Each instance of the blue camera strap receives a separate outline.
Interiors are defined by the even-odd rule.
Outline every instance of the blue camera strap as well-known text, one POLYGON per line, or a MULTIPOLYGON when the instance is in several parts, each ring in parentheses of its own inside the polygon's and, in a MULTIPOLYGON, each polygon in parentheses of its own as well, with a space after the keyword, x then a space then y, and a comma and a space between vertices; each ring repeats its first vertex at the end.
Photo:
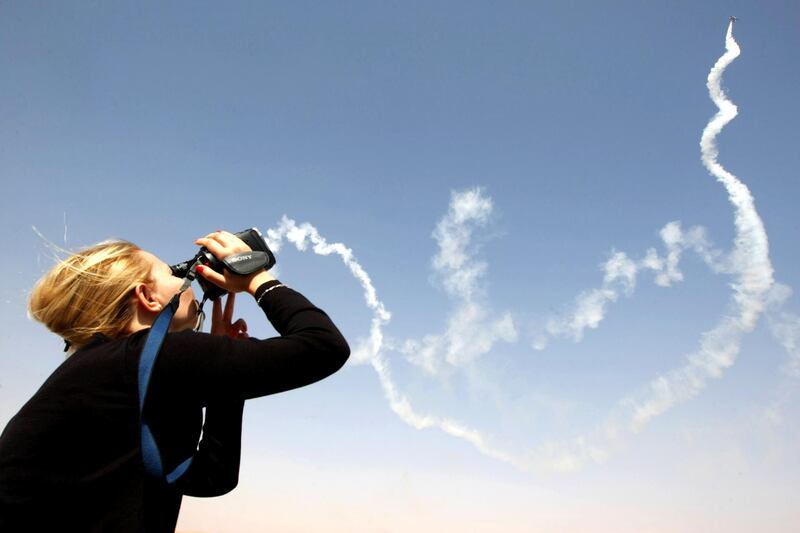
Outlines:
POLYGON ((152 370, 164 340, 168 332, 171 321, 179 306, 181 293, 192 283, 188 277, 182 289, 157 316, 148 334, 139 360, 138 377, 139 406, 141 435, 141 450, 145 471, 148 475, 161 479, 165 479, 168 484, 172 484, 183 476, 192 462, 193 457, 189 457, 170 473, 164 473, 161 455, 152 432, 144 417, 144 407, 152 370))

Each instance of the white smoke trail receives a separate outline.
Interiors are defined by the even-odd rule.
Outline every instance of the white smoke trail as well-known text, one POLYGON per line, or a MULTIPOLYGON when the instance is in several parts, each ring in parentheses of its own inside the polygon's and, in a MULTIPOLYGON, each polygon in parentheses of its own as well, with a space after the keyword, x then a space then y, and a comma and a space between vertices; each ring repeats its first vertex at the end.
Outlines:
MULTIPOLYGON (((727 99, 721 87, 721 78, 726 68, 740 53, 740 48, 732 36, 732 22, 726 33, 726 50, 709 72, 707 83, 709 94, 719 110, 704 129, 700 143, 703 163, 707 170, 723 184, 734 208, 736 232, 733 251, 722 266, 714 261, 714 253, 700 253, 716 270, 730 272, 734 277, 732 303, 733 314, 723 317, 716 327, 703 334, 699 349, 687 357, 687 364, 653 380, 638 397, 627 398, 621 402, 622 409, 605 423, 602 431, 597 432, 599 440, 606 443, 584 449, 572 447, 565 457, 567 464, 577 467, 589 461, 597 461, 598 455, 587 451, 601 449, 619 441, 621 434, 640 431, 645 425, 677 404, 692 398, 704 388, 709 378, 719 378, 724 370, 734 364, 740 349, 742 337, 753 329, 767 302, 768 293, 773 285, 773 270, 769 259, 767 235, 748 188, 717 161, 718 152, 714 141, 721 131, 737 114, 737 107, 727 99)), ((660 280, 665 283, 681 279, 677 267, 679 252, 677 246, 682 240, 677 231, 662 231, 662 237, 668 249, 673 246, 667 257, 666 268, 660 280)), ((557 448, 569 451, 569 446, 563 445, 557 448)))
POLYGON ((636 430, 677 403, 693 397, 704 387, 708 377, 719 377, 724 370, 734 364, 739 351, 742 336, 752 331, 765 307, 768 293, 773 284, 773 269, 769 258, 768 239, 763 223, 758 214, 750 191, 738 178, 724 168, 717 160, 718 152, 715 142, 717 135, 737 114, 737 108, 726 96, 721 87, 721 78, 726 68, 741 52, 732 34, 733 23, 729 23, 726 37, 726 51, 711 69, 707 83, 710 97, 719 109, 703 131, 700 143, 703 163, 707 170, 723 184, 734 208, 736 233, 729 266, 734 274, 732 308, 737 312, 723 318, 715 328, 704 334, 699 350, 688 356, 689 364, 652 381, 646 399, 634 404, 633 426, 636 430))
MULTIPOLYGON (((389 367, 381 351, 384 343, 382 328, 392 317, 379 298, 369 276, 357 261, 351 249, 340 243, 329 244, 312 225, 305 223, 298 225, 295 221, 284 216, 277 228, 267 230, 266 237, 267 243, 273 251, 278 252, 284 238, 296 246, 297 250, 304 251, 311 243, 314 252, 320 255, 338 254, 363 288, 367 305, 373 312, 369 338, 358 345, 353 351, 351 359, 354 363, 370 363, 377 374, 385 396, 391 408, 404 422, 417 429, 435 427, 450 435, 463 439, 472 444, 485 455, 504 461, 514 463, 514 457, 490 447, 479 432, 461 423, 445 418, 418 414, 413 408, 408 398, 399 391, 392 379, 389 367)), ((469 203, 479 198, 466 196, 461 203, 469 211, 471 205, 480 207, 480 203, 469 203)), ((451 260, 456 257, 460 246, 454 246, 450 249, 454 255, 447 255, 451 260)))
POLYGON ((393 341, 388 343, 388 347, 404 353, 410 362, 420 367, 429 375, 437 375, 468 364, 489 352, 497 341, 514 342, 518 336, 511 313, 505 313, 498 319, 491 320, 492 313, 485 300, 485 296, 480 284, 487 271, 487 263, 478 259, 472 241, 474 229, 485 226, 489 221, 493 207, 491 200, 483 194, 480 188, 459 192, 452 192, 448 214, 438 222, 433 235, 439 246, 439 252, 433 257, 432 266, 446 293, 457 301, 457 307, 448 320, 448 326, 445 334, 425 336, 421 341, 408 340, 399 345, 393 341))
MULTIPOLYGON (((731 315, 723 317, 716 327, 703 334, 699 349, 687 357, 688 364, 652 380, 640 396, 623 400, 621 413, 606 422, 604 441, 619 440, 620 433, 640 431, 645 425, 677 404, 692 398, 704 388, 709 378, 719 378, 724 370, 734 364, 740 349, 742 337, 754 328, 767 303, 769 292, 773 285, 773 269, 769 258, 767 234, 755 207, 752 195, 746 186, 717 161, 718 152, 715 143, 717 135, 737 114, 737 107, 727 99, 721 87, 721 78, 726 68, 740 53, 740 48, 732 36, 732 22, 726 33, 726 51, 713 66, 708 76, 707 86, 711 98, 719 110, 704 129, 700 143, 703 163, 711 175, 723 184, 734 208, 736 233, 733 250, 723 266, 713 262, 718 271, 730 272, 734 277, 731 315), (617 422, 622 417, 626 422, 617 422)), ((571 464, 580 465, 588 461, 596 461, 596 457, 583 450, 575 450, 569 455, 571 464)), ((706 258, 714 259, 713 253, 706 258)))
POLYGON ((310 243, 315 253, 325 256, 335 253, 341 257, 343 261, 362 286, 366 303, 373 312, 373 317, 371 323, 369 340, 355 350, 352 355, 353 362, 367 362, 378 356, 383 342, 382 326, 390 321, 391 315, 382 302, 377 299, 377 294, 369 276, 357 261, 351 249, 340 243, 329 244, 311 224, 305 223, 298 226, 295 221, 283 216, 279 226, 275 229, 267 229, 266 240, 271 249, 276 252, 280 249, 281 243, 284 238, 295 245, 299 251, 304 251, 310 243))
POLYGON ((800 377, 800 316, 784 310, 784 304, 793 294, 792 288, 784 284, 776 283, 769 296, 767 311, 767 319, 770 331, 773 337, 784 349, 789 357, 786 366, 782 369, 785 375, 795 377, 800 377))
POLYGON ((577 296, 571 310, 563 316, 555 316, 548 319, 543 332, 535 334, 532 347, 537 350, 545 349, 550 338, 570 338, 577 343, 583 339, 586 329, 596 329, 605 318, 608 305, 617 301, 622 293, 628 297, 632 295, 636 286, 638 274, 643 270, 652 271, 655 275, 654 282, 661 287, 669 287, 674 283, 682 281, 683 275, 679 267, 681 256, 685 250, 693 250, 716 273, 728 271, 727 260, 721 251, 713 248, 706 237, 705 228, 696 225, 685 232, 677 220, 665 225, 659 233, 666 251, 664 256, 659 255, 655 248, 649 248, 643 258, 636 260, 631 259, 623 252, 614 252, 603 265, 604 277, 601 287, 582 292, 577 296))
MULTIPOLYGON (((267 242, 274 251, 278 252, 284 238, 303 251, 310 247, 320 255, 338 254, 362 286, 367 305, 373 312, 369 338, 359 342, 351 359, 353 363, 369 363, 376 372, 390 408, 406 423, 416 429, 437 428, 450 435, 468 442, 485 455, 508 463, 520 469, 571 471, 580 468, 587 460, 601 461, 608 456, 607 446, 620 434, 619 426, 609 421, 595 438, 580 436, 569 442, 549 443, 521 454, 503 450, 494 445, 479 431, 453 419, 418 413, 394 383, 384 349, 395 349, 402 352, 421 367, 435 374, 446 366, 455 368, 470 358, 458 353, 467 345, 466 340, 477 343, 466 353, 476 356, 488 352, 497 340, 513 342, 516 338, 513 322, 508 313, 500 320, 491 321, 489 312, 476 313, 476 300, 482 296, 481 282, 487 266, 477 258, 471 246, 472 231, 486 223, 491 213, 491 201, 477 189, 452 193, 449 212, 437 225, 433 235, 439 244, 439 251, 431 263, 445 291, 458 302, 444 334, 426 336, 422 342, 409 341, 395 347, 385 341, 382 329, 391 316, 379 300, 370 278, 356 260, 351 250, 341 243, 329 244, 311 224, 299 224, 284 216, 276 229, 266 231, 267 242), (605 448, 592 443, 602 439, 607 443, 605 448), (423 351, 414 359, 415 348, 423 351)), ((670 223, 660 232, 669 253, 663 259, 652 248, 640 262, 633 262, 622 252, 615 253, 605 264, 604 287, 611 287, 617 284, 622 291, 628 293, 634 289, 638 269, 650 269, 670 280, 678 277, 677 262, 673 256, 685 247, 707 248, 702 228, 694 228, 685 236, 678 223, 670 223), (679 241, 682 247, 672 246, 679 241)))
MULTIPOLYGON (((418 414, 393 382, 388 364, 382 352, 384 341, 382 327, 390 320, 390 314, 378 299, 369 277, 353 256, 352 251, 340 243, 328 244, 310 224, 299 225, 284 216, 278 229, 267 231, 270 246, 276 251, 284 237, 302 251, 310 241, 315 252, 322 255, 338 254, 362 285, 367 303, 373 313, 369 337, 354 350, 353 362, 369 362, 376 372, 391 409, 406 423, 417 429, 434 427, 470 443, 482 453, 522 469, 577 470, 587 463, 604 461, 612 449, 620 444, 626 434, 638 432, 649 422, 672 407, 695 396, 704 388, 709 378, 718 377, 735 362, 743 336, 752 330, 764 309, 773 280, 766 233, 748 188, 717 162, 716 136, 737 114, 736 106, 727 99, 719 84, 724 70, 741 53, 729 25, 726 37, 726 52, 715 64, 708 77, 709 94, 719 110, 703 131, 701 142, 702 160, 708 171, 724 185, 735 211, 735 235, 733 252, 726 257, 708 245, 703 228, 695 227, 684 233, 677 222, 668 223, 660 233, 667 253, 662 257, 651 248, 641 260, 633 261, 621 252, 614 253, 604 266, 605 275, 602 287, 578 296, 574 311, 568 319, 550 322, 547 329, 550 336, 569 336, 578 341, 586 328, 594 328, 602 321, 607 304, 616 301, 621 293, 630 295, 635 287, 637 274, 642 269, 655 271, 655 283, 665 287, 682 280, 679 263, 683 249, 692 249, 716 272, 733 274, 732 315, 723 317, 715 328, 703 334, 699 349, 687 357, 687 364, 651 381, 639 396, 622 400, 619 409, 589 435, 579 436, 569 441, 549 442, 520 455, 494 447, 479 431, 447 418, 418 414)), ((407 342, 401 349, 412 361, 434 374, 445 362, 454 365, 486 352, 496 340, 514 341, 516 334, 510 316, 485 343, 486 348, 466 357, 460 355, 464 345, 457 342, 459 335, 469 333, 454 329, 461 319, 474 326, 484 321, 487 316, 476 314, 473 300, 479 292, 476 285, 487 269, 484 263, 473 261, 468 249, 473 224, 482 225, 491 210, 491 203, 476 190, 453 195, 450 212, 439 224, 434 235, 441 247, 433 263, 447 292, 461 301, 461 306, 451 319, 448 332, 440 336, 429 336, 421 343, 407 342)), ((547 342, 545 337, 534 344, 540 348, 547 342)))
POLYGON ((782 370, 787 376, 795 378, 800 378, 800 316, 792 312, 781 311, 775 316, 769 318, 769 322, 770 330, 775 339, 779 342, 786 352, 788 356, 786 363, 782 370))
POLYGON ((767 322, 773 338, 779 343, 786 353, 787 359, 781 370, 784 376, 783 381, 771 392, 772 398, 770 405, 764 410, 765 417, 770 424, 774 426, 782 425, 784 421, 784 411, 787 405, 797 395, 800 376, 800 315, 784 310, 784 304, 792 295, 792 289, 788 286, 777 282, 770 293, 767 305, 767 322))

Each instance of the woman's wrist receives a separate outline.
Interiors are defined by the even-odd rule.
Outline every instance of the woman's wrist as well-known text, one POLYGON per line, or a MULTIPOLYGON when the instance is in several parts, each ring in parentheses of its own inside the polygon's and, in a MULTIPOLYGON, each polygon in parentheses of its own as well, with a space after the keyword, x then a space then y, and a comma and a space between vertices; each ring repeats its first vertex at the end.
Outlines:
POLYGON ((276 279, 267 271, 263 271, 259 273, 254 275, 253 275, 249 282, 247 291, 250 295, 255 296, 255 293, 258 288, 265 283, 276 279))

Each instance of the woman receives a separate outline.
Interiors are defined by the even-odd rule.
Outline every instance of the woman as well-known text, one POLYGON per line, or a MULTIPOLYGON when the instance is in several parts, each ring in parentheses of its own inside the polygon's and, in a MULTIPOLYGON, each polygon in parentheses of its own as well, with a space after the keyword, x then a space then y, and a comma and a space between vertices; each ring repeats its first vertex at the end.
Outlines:
MULTIPOLYGON (((214 302, 211 334, 194 332, 198 307, 190 288, 183 293, 151 375, 142 417, 148 420, 167 472, 194 454, 189 471, 173 484, 145 475, 140 448, 140 419, 137 383, 139 357, 152 322, 183 284, 166 263, 126 241, 110 241, 90 247, 57 264, 33 289, 29 305, 31 315, 61 337, 75 350, 54 372, 8 424, 0 437, 0 531, 68 531, 151 532, 174 531, 183 494, 209 497, 233 490, 238 478, 243 400, 276 393, 313 383, 339 370, 349 356, 348 344, 325 313, 263 270, 245 277, 198 267, 199 275, 229 292, 224 312, 219 298, 214 302), (280 336, 262 341, 248 338, 244 320, 232 321, 235 292, 252 294, 280 336)), ((220 259, 250 248, 230 232, 218 231, 196 241, 220 259)))

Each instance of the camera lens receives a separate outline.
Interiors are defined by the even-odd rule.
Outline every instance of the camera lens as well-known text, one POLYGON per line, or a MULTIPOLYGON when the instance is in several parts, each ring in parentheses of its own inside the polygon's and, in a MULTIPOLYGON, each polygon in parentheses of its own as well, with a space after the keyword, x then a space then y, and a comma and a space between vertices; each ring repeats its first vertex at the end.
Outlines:
POLYGON ((188 272, 190 263, 188 262, 182 262, 184 263, 179 263, 175 265, 171 265, 170 268, 173 276, 180 278, 185 278, 188 272))

